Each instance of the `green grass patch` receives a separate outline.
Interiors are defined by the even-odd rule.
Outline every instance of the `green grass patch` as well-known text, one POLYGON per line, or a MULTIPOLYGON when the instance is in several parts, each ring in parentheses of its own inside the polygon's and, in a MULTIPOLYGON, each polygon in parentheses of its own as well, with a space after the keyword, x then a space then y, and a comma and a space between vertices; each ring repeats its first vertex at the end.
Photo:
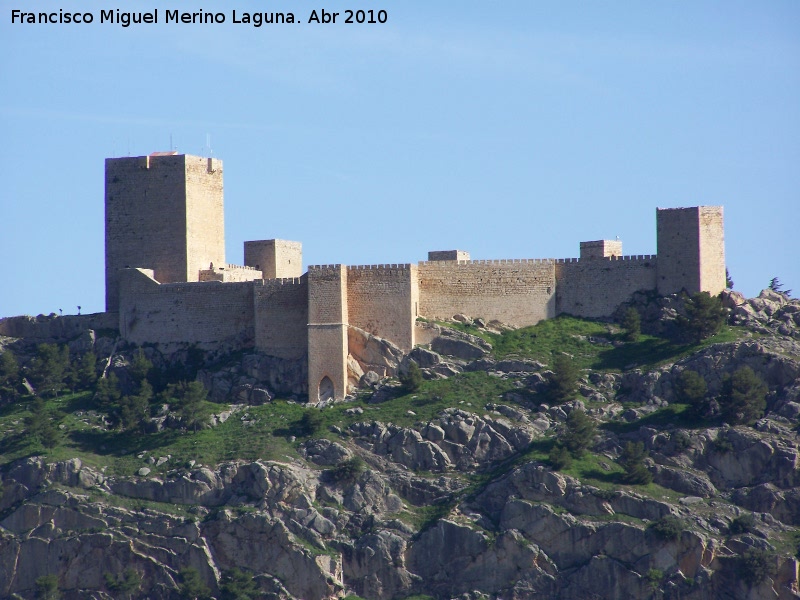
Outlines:
POLYGON ((746 329, 740 327, 724 326, 718 334, 697 344, 676 343, 668 339, 647 335, 639 335, 636 341, 622 343, 624 334, 616 325, 603 322, 562 315, 552 319, 544 320, 537 325, 504 332, 499 335, 490 333, 473 326, 458 323, 440 322, 445 326, 481 337, 493 345, 493 356, 498 359, 511 358, 523 358, 536 360, 551 366, 555 356, 565 353, 573 357, 579 368, 609 371, 620 371, 635 367, 650 369, 665 363, 674 361, 713 344, 735 341, 747 335, 746 329))

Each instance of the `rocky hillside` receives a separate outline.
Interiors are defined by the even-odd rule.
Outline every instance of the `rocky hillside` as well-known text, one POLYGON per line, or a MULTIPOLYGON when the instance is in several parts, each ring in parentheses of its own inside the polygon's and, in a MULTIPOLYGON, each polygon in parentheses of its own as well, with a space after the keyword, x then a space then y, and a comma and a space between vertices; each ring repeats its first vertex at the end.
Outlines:
POLYGON ((0 501, 0 597, 85 598, 466 599, 795 598, 798 594, 798 545, 800 541, 800 478, 797 429, 800 412, 800 302, 769 291, 750 301, 730 291, 722 299, 727 323, 709 338, 680 338, 694 308, 685 298, 636 298, 619 312, 617 324, 560 318, 517 331, 459 314, 451 323, 419 323, 432 342, 407 356, 360 331, 362 351, 352 357, 351 376, 362 388, 348 402, 309 408, 290 396, 304 368, 249 354, 207 356, 191 350, 170 357, 118 345, 113 331, 85 331, 42 347, 41 340, 2 338, 0 360, 2 497, 0 501))

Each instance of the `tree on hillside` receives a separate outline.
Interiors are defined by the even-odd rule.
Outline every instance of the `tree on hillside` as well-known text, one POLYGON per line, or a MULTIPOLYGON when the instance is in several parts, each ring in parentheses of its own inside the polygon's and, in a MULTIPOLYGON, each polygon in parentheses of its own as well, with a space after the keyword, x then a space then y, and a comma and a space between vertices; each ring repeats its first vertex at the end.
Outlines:
POLYGON ((210 589, 206 586, 197 570, 191 567, 187 567, 179 571, 179 575, 181 582, 179 589, 180 598, 184 600, 207 600, 211 598, 210 589))
POLYGON ((69 351, 66 345, 59 346, 55 344, 38 344, 37 352, 30 366, 30 378, 35 388, 41 393, 52 393, 56 396, 64 386, 64 379, 69 366, 69 351))
POLYGON ((621 324, 625 332, 624 337, 625 341, 633 342, 637 341, 641 333, 641 318, 638 311, 634 307, 629 307, 625 313, 621 324))
POLYGON ((745 366, 737 369, 734 373, 723 380, 722 392, 719 398, 719 402, 722 410, 723 419, 727 422, 733 424, 741 424, 750 423, 762 417, 766 408, 766 397, 768 390, 767 386, 761 379, 750 367, 745 366))
POLYGON ((29 435, 38 439, 41 444, 46 448, 54 448, 60 440, 60 433, 56 423, 54 423, 55 415, 46 409, 44 400, 40 397, 36 396, 31 403, 30 407, 31 415, 25 418, 26 430, 29 435))
POLYGON ((260 594, 256 583, 251 575, 236 568, 234 568, 225 572, 221 578, 220 595, 221 600, 249 600, 258 598, 260 594))
POLYGON ((153 369, 153 363, 148 359, 146 357, 143 350, 139 348, 134 355, 132 360, 128 368, 128 372, 135 384, 139 385, 150 374, 153 369))
POLYGON ((733 289, 734 287, 734 282, 732 278, 728 269, 727 267, 726 269, 726 274, 725 272, 726 280, 726 288, 729 289, 733 289))
POLYGON ((403 372, 398 373, 398 378, 403 388, 406 393, 413 393, 418 391, 422 384, 423 379, 422 374, 417 364, 414 360, 409 360, 407 369, 403 372))
POLYGON ((696 416, 702 415, 707 393, 707 385, 704 379, 695 371, 688 369, 684 369, 677 378, 674 385, 675 393, 679 402, 691 405, 691 412, 696 416))
POLYGON ((78 363, 75 367, 77 383, 80 389, 90 389, 97 381, 97 357, 95 353, 91 351, 83 355, 78 363))
POLYGON ((200 428, 205 427, 208 423, 210 412, 205 403, 207 398, 207 391, 204 385, 197 381, 192 381, 185 385, 180 404, 179 412, 182 420, 187 429, 192 429, 196 432, 200 428))
POLYGON ((683 341, 697 343, 714 335, 720 331, 725 321, 726 312, 719 298, 710 296, 707 292, 699 292, 685 298, 685 314, 678 317, 676 321, 680 337, 683 341))
POLYGON ((561 442, 574 458, 580 458, 584 453, 594 442, 596 431, 596 427, 595 423, 583 410, 577 409, 573 409, 568 416, 566 423, 566 429, 561 438, 561 442))
POLYGON ((553 361, 553 373, 550 378, 550 386, 549 393, 551 401, 557 404, 561 404, 573 398, 574 395, 577 390, 579 371, 572 358, 562 354, 558 354, 553 361))
POLYGON ((628 442, 625 446, 618 462, 625 470, 623 477, 623 482, 634 485, 645 485, 652 482, 653 477, 647 468, 644 461, 649 455, 642 442, 628 442))
POLYGON ((11 350, 7 349, 0 355, 0 405, 5 401, 14 401, 18 396, 17 387, 20 382, 20 372, 18 363, 14 354, 11 350))
POLYGON ((786 290, 783 289, 783 285, 780 281, 778 277, 772 278, 768 287, 771 291, 782 294, 787 297, 791 296, 792 289, 786 290))
POLYGON ((150 412, 150 403, 153 398, 153 391, 151 386, 145 378, 141 383, 139 392, 137 394, 123 397, 120 401, 120 419, 123 430, 130 431, 138 428, 140 431, 144 432, 150 412))

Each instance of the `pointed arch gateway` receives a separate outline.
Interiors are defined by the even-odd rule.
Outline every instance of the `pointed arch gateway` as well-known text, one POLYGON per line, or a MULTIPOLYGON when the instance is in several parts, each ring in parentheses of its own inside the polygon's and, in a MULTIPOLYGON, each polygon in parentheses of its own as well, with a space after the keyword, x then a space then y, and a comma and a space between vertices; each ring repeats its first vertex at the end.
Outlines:
POLYGON ((322 379, 319 384, 318 393, 318 399, 321 401, 333 399, 335 398, 335 387, 333 382, 329 376, 325 375, 322 379))

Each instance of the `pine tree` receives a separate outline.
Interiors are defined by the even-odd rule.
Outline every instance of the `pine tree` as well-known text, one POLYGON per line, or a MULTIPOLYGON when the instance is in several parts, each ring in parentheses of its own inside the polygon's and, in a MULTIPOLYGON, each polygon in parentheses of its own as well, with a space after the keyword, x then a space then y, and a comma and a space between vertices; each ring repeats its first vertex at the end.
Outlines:
POLYGON ((696 416, 700 416, 703 411, 704 403, 707 393, 707 386, 705 380, 695 371, 686 369, 675 379, 675 393, 680 403, 690 404, 692 413, 696 416))
POLYGON ((685 298, 685 315, 680 316, 676 321, 682 340, 693 343, 697 343, 714 335, 720 331, 725 321, 726 312, 719 298, 710 296, 707 292, 699 292, 685 298))
POLYGON ((398 373, 398 378, 406 393, 413 393, 418 391, 422 384, 423 379, 422 374, 416 362, 412 360, 410 360, 406 371, 398 373))
POLYGON ((621 324, 625 332, 624 337, 625 341, 633 342, 637 341, 641 333, 641 318, 638 311, 635 308, 631 307, 626 310, 621 324))
POLYGON ((550 398, 553 403, 560 404, 572 399, 577 391, 578 379, 579 372, 572 359, 565 355, 561 354, 556 356, 553 362, 553 373, 550 379, 550 398))
POLYGON ((623 482, 634 485, 645 485, 651 483, 653 478, 651 473, 648 471, 644 462, 648 455, 642 442, 628 442, 625 447, 619 459, 619 463, 625 470, 623 477, 623 482))
POLYGON ((738 369, 730 376, 725 378, 723 382, 722 392, 719 401, 722 410, 723 418, 727 423, 736 424, 751 423, 762 417, 766 408, 766 397, 768 390, 767 386, 761 379, 750 367, 745 366, 738 369))
POLYGON ((566 422, 566 430, 560 440, 574 458, 579 458, 584 454, 585 450, 593 444, 596 433, 596 424, 583 410, 575 409, 570 412, 566 422))

